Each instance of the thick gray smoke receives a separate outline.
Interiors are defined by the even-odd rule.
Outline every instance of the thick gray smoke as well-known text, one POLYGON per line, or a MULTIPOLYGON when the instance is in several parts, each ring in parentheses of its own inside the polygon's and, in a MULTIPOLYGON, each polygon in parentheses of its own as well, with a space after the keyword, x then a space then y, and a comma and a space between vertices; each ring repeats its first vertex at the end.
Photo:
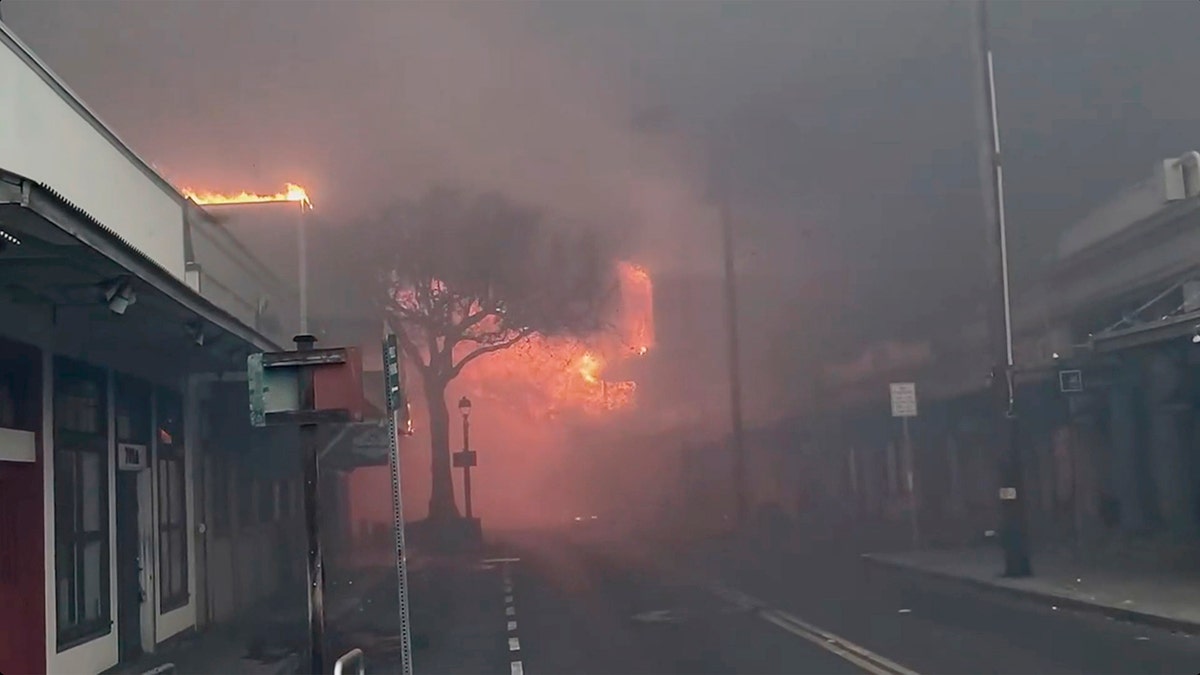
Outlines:
MULTIPOLYGON (((5 2, 4 19, 114 128, 173 181, 214 190, 277 190, 286 180, 308 185, 324 228, 370 217, 390 203, 440 182, 501 191, 578 219, 620 229, 632 257, 656 273, 659 289, 680 288, 663 303, 683 325, 659 329, 678 341, 660 344, 665 373, 692 372, 704 385, 681 390, 651 383, 664 396, 704 395, 695 409, 720 411, 723 366, 715 194, 727 194, 737 227, 747 403, 753 418, 804 404, 805 379, 823 363, 852 359, 868 342, 921 340, 975 304, 981 287, 983 234, 977 182, 969 6, 962 2, 621 3, 211 2, 24 2, 5 2)), ((1124 2, 995 2, 992 25, 1017 285, 1037 268, 1060 231, 1119 186, 1145 175, 1154 160, 1194 148, 1200 92, 1190 84, 1200 48, 1194 37, 1200 4, 1124 2)))

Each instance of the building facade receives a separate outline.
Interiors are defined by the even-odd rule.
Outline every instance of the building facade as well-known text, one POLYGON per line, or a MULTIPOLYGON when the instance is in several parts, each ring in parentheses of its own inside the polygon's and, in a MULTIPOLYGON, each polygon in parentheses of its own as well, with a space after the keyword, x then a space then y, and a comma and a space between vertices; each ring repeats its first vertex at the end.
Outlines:
MULTIPOLYGON (((1162 162, 1148 178, 1120 192, 1065 230, 1045 277, 1018 287, 1013 299, 1019 452, 1023 471, 1022 494, 1031 530, 1037 540, 1104 547, 1137 538, 1139 550, 1195 555, 1200 527, 1200 274, 1200 156, 1192 153, 1162 162)), ((960 543, 979 539, 999 525, 998 477, 1010 454, 998 444, 997 405, 987 390, 989 349, 981 297, 978 306, 944 312, 959 322, 930 321, 932 337, 919 358, 898 358, 899 351, 878 344, 856 361, 826 369, 819 406, 803 411, 792 424, 806 429, 798 434, 780 425, 762 431, 793 456, 789 483, 805 494, 806 504, 825 519, 837 514, 859 523, 880 522, 905 531, 913 508, 925 543, 960 543), (891 417, 888 401, 889 382, 916 382, 920 415, 910 420, 907 445, 902 421, 891 417)))
POLYGON ((287 432, 250 429, 244 372, 247 354, 286 348, 295 329, 296 294, 209 215, 184 198, 113 134, 4 24, 0 27, 0 207, 0 673, 97 673, 169 645, 176 637, 233 619, 280 592, 304 595, 300 467, 287 432))

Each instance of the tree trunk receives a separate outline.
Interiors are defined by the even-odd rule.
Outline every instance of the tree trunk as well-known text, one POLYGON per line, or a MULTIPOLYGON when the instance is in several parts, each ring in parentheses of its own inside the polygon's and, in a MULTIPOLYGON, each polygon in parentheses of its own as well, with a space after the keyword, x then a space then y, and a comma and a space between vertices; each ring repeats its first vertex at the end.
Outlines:
POLYGON ((449 414, 445 400, 446 383, 426 380, 424 386, 429 414, 429 426, 431 442, 431 492, 428 515, 431 521, 444 521, 459 517, 453 487, 450 451, 449 414))

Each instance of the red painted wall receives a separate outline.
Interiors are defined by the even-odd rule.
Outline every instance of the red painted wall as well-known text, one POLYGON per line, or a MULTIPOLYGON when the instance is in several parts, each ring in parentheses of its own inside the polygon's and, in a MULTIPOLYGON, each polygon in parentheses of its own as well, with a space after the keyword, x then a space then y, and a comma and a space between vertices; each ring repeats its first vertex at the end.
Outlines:
POLYGON ((45 673, 45 625, 44 584, 45 565, 43 539, 43 489, 42 468, 40 462, 31 464, 0 462, 0 673, 45 673))
POLYGON ((0 369, 12 363, 36 365, 27 381, 29 385, 20 395, 27 413, 19 426, 37 431, 38 462, 32 463, 0 462, 0 673, 8 675, 46 672, 44 578, 46 567, 44 551, 43 474, 41 450, 41 411, 40 356, 36 350, 0 341, 0 369))

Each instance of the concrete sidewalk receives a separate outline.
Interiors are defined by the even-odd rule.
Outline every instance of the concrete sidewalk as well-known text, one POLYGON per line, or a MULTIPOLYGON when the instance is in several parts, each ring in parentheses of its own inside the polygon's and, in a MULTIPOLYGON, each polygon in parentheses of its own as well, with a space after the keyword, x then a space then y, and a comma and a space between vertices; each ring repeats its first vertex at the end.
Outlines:
POLYGON ((248 657, 245 637, 229 630, 189 634, 183 637, 168 648, 107 671, 107 675, 138 675, 150 673, 161 673, 173 675, 210 675, 214 673, 224 673, 250 675, 291 675, 297 672, 302 654, 293 650, 286 650, 279 653, 266 653, 258 658, 248 657))
MULTIPOLYGON (((509 673, 502 583, 498 566, 481 564, 477 555, 467 558, 425 558, 409 568, 409 600, 414 670, 423 673, 509 673)), ((393 571, 388 569, 389 577, 369 594, 330 631, 332 652, 343 653, 352 648, 363 648, 368 673, 401 673, 402 656, 396 582, 393 571)))
POLYGON ((1013 579, 1001 577, 1003 557, 999 547, 990 545, 966 548, 862 554, 864 561, 898 570, 966 584, 981 589, 1037 600, 1055 607, 1096 613, 1119 619, 1191 633, 1200 633, 1200 575, 1180 571, 1133 569, 1101 561, 1082 562, 1066 552, 1036 552, 1033 558, 1034 577, 1013 579))
MULTIPOLYGON (((308 641, 306 608, 301 597, 288 602, 267 603, 254 608, 230 623, 200 632, 189 632, 160 646, 160 650, 109 670, 106 675, 138 675, 148 673, 169 673, 175 675, 209 675, 215 673, 251 675, 291 675, 298 672, 306 655, 308 641)), ((328 627, 335 627, 362 610, 364 602, 369 603, 385 582, 387 570, 358 570, 342 584, 326 584, 326 621, 328 627)))

